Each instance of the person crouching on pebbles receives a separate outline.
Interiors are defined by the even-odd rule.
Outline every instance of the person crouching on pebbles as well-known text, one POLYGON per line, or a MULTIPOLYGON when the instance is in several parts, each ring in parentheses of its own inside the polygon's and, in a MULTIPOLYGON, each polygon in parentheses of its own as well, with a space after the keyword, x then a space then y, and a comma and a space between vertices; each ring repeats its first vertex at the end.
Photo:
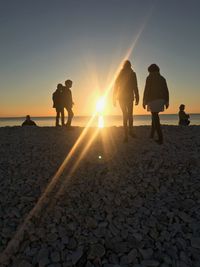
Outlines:
POLYGON ((179 125, 186 126, 188 126, 190 123, 190 119, 189 121, 190 116, 187 114, 186 114, 184 110, 185 110, 185 105, 183 104, 181 104, 179 108, 179 125))
POLYGON ((25 120, 22 124, 22 126, 37 126, 35 122, 32 120, 31 119, 30 115, 27 115, 25 120))
POLYGON ((152 116, 152 124, 151 128, 150 139, 154 137, 155 132, 157 132, 158 136, 158 140, 155 141, 159 144, 163 144, 163 135, 160 123, 159 115, 159 111, 160 112, 164 111, 164 106, 168 109, 169 103, 169 93, 167 85, 165 78, 160 75, 160 71, 159 67, 155 64, 153 64, 148 67, 149 75, 146 80, 146 82, 143 99, 143 108, 145 109, 147 104, 147 110, 151 112, 152 116))
POLYGON ((73 110, 72 112, 72 108, 74 104, 74 103, 72 99, 72 93, 70 89, 72 86, 72 81, 70 80, 66 80, 65 83, 65 85, 63 89, 63 100, 64 106, 67 111, 68 115, 67 124, 66 122, 66 127, 70 128, 71 126, 72 119, 74 115, 73 110))
POLYGON ((64 125, 64 108, 62 96, 63 90, 63 86, 60 82, 57 86, 57 90, 54 92, 52 97, 53 101, 53 108, 57 109, 56 110, 56 126, 60 126, 59 124, 60 114, 61 116, 61 122, 63 127, 64 125))

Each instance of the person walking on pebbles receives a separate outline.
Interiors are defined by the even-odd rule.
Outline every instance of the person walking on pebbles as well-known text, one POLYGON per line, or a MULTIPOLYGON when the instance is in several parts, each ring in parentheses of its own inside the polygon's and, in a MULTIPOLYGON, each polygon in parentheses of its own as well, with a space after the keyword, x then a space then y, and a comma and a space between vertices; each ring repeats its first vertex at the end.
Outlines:
POLYGON ((63 101, 62 97, 63 99, 62 93, 63 95, 63 86, 60 82, 57 86, 57 88, 55 92, 54 92, 52 97, 53 101, 53 108, 57 109, 56 110, 56 127, 60 126, 59 124, 60 114, 61 116, 61 123, 63 127, 64 125, 64 108, 63 101))
POLYGON ((72 93, 70 89, 71 88, 73 83, 72 82, 71 80, 66 80, 65 82, 65 86, 63 88, 63 100, 64 106, 67 111, 68 115, 66 126, 66 127, 70 128, 71 126, 72 119, 74 115, 73 110, 72 112, 72 108, 74 104, 74 103, 72 99, 72 93))
POLYGON ((135 133, 133 131, 133 103, 135 98, 135 105, 138 105, 139 101, 139 95, 138 90, 136 73, 133 70, 131 66, 131 62, 128 60, 126 60, 115 82, 113 96, 113 102, 114 106, 116 106, 116 102, 118 99, 123 115, 124 139, 124 142, 128 142, 128 135, 129 135, 134 138, 136 137, 135 133), (129 130, 128 127, 128 122, 129 124, 129 130))
POLYGON ((163 135, 160 123, 159 112, 163 112, 164 111, 164 107, 168 108, 169 106, 169 94, 168 87, 166 81, 164 77, 160 75, 160 71, 159 67, 155 64, 153 64, 148 67, 149 75, 146 80, 146 83, 143 98, 143 108, 145 109, 147 105, 147 110, 151 112, 152 116, 152 122, 151 129, 150 138, 154 138, 155 131, 156 133, 157 131, 158 138, 156 141, 159 145, 163 144, 163 135))

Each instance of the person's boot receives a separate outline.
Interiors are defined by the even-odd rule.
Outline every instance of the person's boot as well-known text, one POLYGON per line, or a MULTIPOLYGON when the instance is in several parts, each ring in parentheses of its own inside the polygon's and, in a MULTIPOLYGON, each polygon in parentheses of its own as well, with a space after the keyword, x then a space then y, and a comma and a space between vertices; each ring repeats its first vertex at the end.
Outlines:
POLYGON ((59 120, 60 119, 56 118, 56 127, 57 127, 61 126, 59 124, 59 120))
POLYGON ((152 118, 151 131, 149 137, 151 139, 155 138, 154 137, 155 131, 155 127, 153 119, 152 118))
POLYGON ((62 127, 65 126, 64 119, 63 117, 61 121, 62 127))

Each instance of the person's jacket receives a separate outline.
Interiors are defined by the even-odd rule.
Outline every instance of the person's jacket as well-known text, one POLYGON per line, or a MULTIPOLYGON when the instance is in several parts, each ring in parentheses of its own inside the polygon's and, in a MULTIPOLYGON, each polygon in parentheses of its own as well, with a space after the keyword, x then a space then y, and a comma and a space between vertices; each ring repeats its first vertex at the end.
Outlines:
POLYGON ((146 82, 143 99, 143 104, 147 105, 149 103, 155 100, 160 99, 164 99, 166 104, 169 103, 169 93, 167 85, 165 78, 161 76, 159 72, 153 72, 155 73, 150 73, 146 80, 146 82))
POLYGON ((136 99, 137 103, 139 100, 139 95, 138 90, 136 73, 130 68, 123 68, 119 74, 115 82, 113 97, 114 100, 118 99, 120 101, 127 101, 136 99))
POLYGON ((190 116, 183 111, 179 111, 179 125, 187 125, 188 120, 190 116))
POLYGON ((25 120, 22 124, 22 126, 36 126, 36 123, 34 121, 30 120, 25 120))
POLYGON ((64 108, 63 102, 63 98, 62 93, 61 91, 57 89, 53 94, 52 96, 53 104, 53 108, 55 108, 59 109, 64 108))
POLYGON ((68 108, 72 108, 73 104, 72 95, 71 90, 66 87, 64 87, 63 90, 62 94, 63 96, 63 103, 64 107, 68 108))

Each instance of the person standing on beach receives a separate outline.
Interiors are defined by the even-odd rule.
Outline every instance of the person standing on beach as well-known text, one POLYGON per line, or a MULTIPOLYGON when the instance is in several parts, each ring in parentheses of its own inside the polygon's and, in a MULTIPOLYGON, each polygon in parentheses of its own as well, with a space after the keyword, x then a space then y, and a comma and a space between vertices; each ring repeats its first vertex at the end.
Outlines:
POLYGON ((146 83, 143 98, 143 108, 145 109, 147 104, 147 110, 151 112, 152 116, 152 124, 151 128, 150 139, 154 137, 155 132, 157 132, 158 136, 158 140, 155 141, 159 144, 163 144, 163 135, 160 123, 159 115, 159 111, 160 112, 164 111, 164 106, 168 109, 169 103, 169 93, 167 85, 165 78, 160 75, 160 71, 159 67, 155 64, 153 64, 148 67, 149 75, 146 80, 146 83))
POLYGON ((57 90, 54 92, 52 97, 53 101, 53 108, 57 109, 56 110, 56 126, 60 126, 59 124, 60 114, 61 116, 61 122, 63 127, 64 125, 64 108, 62 96, 63 92, 63 86, 60 82, 57 86, 57 90))
POLYGON ((122 68, 115 82, 113 96, 113 102, 114 106, 116 106, 116 102, 118 99, 123 115, 124 139, 124 142, 128 142, 128 133, 131 137, 135 138, 136 136, 133 132, 133 103, 135 99, 135 105, 138 105, 139 101, 139 95, 138 90, 136 73, 133 70, 131 66, 131 62, 127 59, 124 63, 122 68), (129 123, 129 127, 128 129, 128 125, 129 123))
POLYGON ((74 103, 72 99, 72 93, 70 89, 72 86, 72 81, 70 80, 66 80, 65 83, 65 85, 63 89, 63 94, 62 92, 63 96, 64 106, 66 108, 68 115, 67 124, 66 122, 66 127, 70 128, 73 116, 74 116, 74 114, 72 110, 73 104, 74 106, 74 103))
POLYGON ((190 119, 189 121, 190 116, 187 114, 186 114, 184 110, 185 110, 185 105, 183 104, 181 104, 179 108, 179 125, 186 126, 188 126, 190 123, 190 119))

